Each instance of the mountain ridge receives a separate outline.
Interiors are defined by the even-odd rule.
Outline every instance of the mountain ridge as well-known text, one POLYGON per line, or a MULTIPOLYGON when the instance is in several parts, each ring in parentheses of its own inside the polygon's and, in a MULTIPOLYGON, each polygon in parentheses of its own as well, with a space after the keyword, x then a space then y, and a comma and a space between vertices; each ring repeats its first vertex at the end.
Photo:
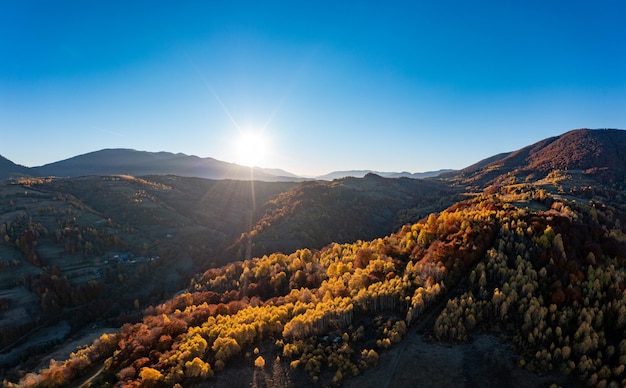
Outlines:
POLYGON ((13 178, 24 176, 27 176, 29 172, 29 168, 15 163, 8 159, 0 155, 0 179, 13 178))
POLYGON ((26 176, 35 177, 49 176, 70 177, 89 175, 130 175, 134 176, 153 175, 173 175, 211 179, 225 179, 279 181, 330 180, 352 177, 360 178, 370 173, 390 178, 406 177, 416 179, 423 179, 437 176, 442 173, 448 173, 454 171, 450 169, 415 173, 405 172, 382 172, 371 170, 353 170, 335 171, 322 175, 310 177, 304 177, 279 168, 248 167, 229 162, 222 161, 211 157, 204 157, 164 151, 154 152, 123 148, 106 148, 38 166, 30 167, 18 165, 0 155, 0 179, 7 179, 26 176))
POLYGON ((590 129, 584 128, 569 131, 562 134, 544 139, 515 151, 492 156, 456 172, 442 174, 442 178, 449 179, 458 183, 472 185, 478 187, 491 184, 498 184, 509 175, 514 175, 519 180, 534 180, 544 178, 551 172, 558 170, 576 174, 584 178, 602 182, 623 184, 626 177, 626 159, 619 150, 626 149, 626 131, 618 129, 590 129))
MULTIPOLYGON (((134 176, 153 175, 173 175, 211 179, 225 179, 274 181, 301 180, 295 174, 279 169, 266 169, 255 167, 247 167, 223 161, 210 157, 203 158, 193 155, 187 155, 183 153, 174 153, 163 151, 157 152, 141 151, 123 148, 109 148, 82 154, 59 161, 25 169, 24 174, 32 176, 48 176, 71 177, 90 175, 130 175, 134 176)), ((4 175, 5 180, 11 176, 4 175)))
POLYGON ((384 172, 372 170, 344 170, 334 171, 314 178, 318 180, 331 180, 349 177, 361 178, 371 173, 387 178, 398 178, 402 177, 416 179, 420 179, 436 177, 442 174, 455 171, 451 169, 441 169, 439 170, 422 172, 412 173, 406 171, 398 172, 384 172))

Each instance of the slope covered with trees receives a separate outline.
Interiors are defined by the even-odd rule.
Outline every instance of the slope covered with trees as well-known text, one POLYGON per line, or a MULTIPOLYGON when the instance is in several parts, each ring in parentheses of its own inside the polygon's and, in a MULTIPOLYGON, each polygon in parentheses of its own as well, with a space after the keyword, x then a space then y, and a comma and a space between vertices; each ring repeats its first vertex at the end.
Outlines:
POLYGON ((302 247, 319 249, 331 242, 350 242, 360 239, 370 239, 389 234, 405 224, 415 222, 433 212, 443 210, 460 198, 460 188, 448 184, 437 180, 419 180, 404 178, 386 179, 374 174, 369 174, 362 178, 344 178, 329 182, 317 181, 304 183, 293 189, 283 193, 268 203, 263 215, 252 229, 242 236, 227 252, 226 256, 241 259, 272 253, 276 251, 291 252, 302 247))
MULTIPOLYGON (((418 218, 427 213, 413 214, 414 209, 399 209, 397 202, 418 204, 440 193, 456 192, 445 189, 445 185, 404 179, 351 179, 320 183, 220 181, 172 176, 86 176, 77 178, 25 178, 0 184, 0 194, 3 198, 0 219, 0 279, 3 286, 0 295, 2 309, 0 319, 0 368, 8 368, 23 361, 36 362, 34 355, 42 353, 69 335, 95 322, 101 325, 116 325, 140 315, 139 307, 158 301, 187 286, 189 280, 196 272, 233 261, 235 256, 223 252, 243 235, 256 233, 255 225, 263 220, 263 236, 271 234, 274 251, 292 252, 301 247, 323 247, 340 235, 347 241, 372 238, 372 230, 388 235, 399 222, 399 217, 418 218), (317 205, 274 223, 275 228, 264 221, 275 215, 276 201, 286 208, 293 207, 300 198, 315 198, 317 205), (304 236, 295 248, 291 233, 279 234, 286 229, 307 229, 301 222, 304 213, 315 219, 313 232, 304 236), (59 324, 70 326, 42 342, 36 339, 59 324), (338 205, 334 201, 347 196, 343 187, 350 185, 349 198, 338 205), (328 194, 317 198, 313 186, 328 194), (373 208, 385 217, 367 213, 373 208), (324 209, 324 217, 316 219, 319 209, 324 209), (429 187, 444 187, 431 193, 429 187)), ((438 206, 440 210, 452 202, 443 201, 438 206)))
POLYGON ((469 184, 475 187, 483 187, 513 177, 519 181, 532 181, 543 178, 556 170, 567 171, 584 180, 602 184, 617 185, 623 189, 626 176, 626 158, 622 152, 626 147, 626 131, 614 129, 595 130, 587 129, 579 129, 567 132, 560 136, 548 138, 514 152, 503 154, 468 167, 457 173, 445 174, 448 178, 453 177, 454 181, 464 184, 469 184))
MULTIPOLYGON (((148 307, 118 330, 103 335, 90 345, 29 374, 7 369, 5 386, 65 386, 69 384, 100 386, 223 386, 227 384, 266 386, 340 385, 348 379, 369 371, 408 335, 414 335, 416 327, 431 341, 460 343, 489 332, 514 346, 517 365, 560 385, 563 376, 589 386, 626 387, 626 199, 620 154, 603 150, 619 143, 624 131, 579 131, 569 133, 494 159, 469 175, 467 171, 446 181, 418 182, 385 179, 372 175, 359 179, 350 178, 324 183, 304 183, 272 196, 268 188, 268 201, 250 212, 259 222, 226 252, 231 259, 245 252, 244 259, 213 267, 195 276, 185 291, 148 307), (364 225, 381 222, 398 223, 394 233, 343 241, 339 231, 370 233, 364 225), (288 242, 313 241, 319 234, 329 238, 320 250, 304 247, 271 250, 272 237, 281 236, 288 242), (445 198, 433 206, 443 206, 461 187, 470 189, 461 200, 441 211, 409 198, 445 198), (565 165, 555 159, 546 167, 551 155, 569 151, 565 165), (355 217, 357 224, 344 223, 341 217, 355 217), (337 234, 334 239, 319 223, 337 234)), ((224 217, 216 210, 195 213, 192 205, 175 207, 172 200, 179 177, 153 177, 150 186, 137 198, 145 209, 128 208, 127 223, 140 216, 156 224, 163 211, 176 209, 177 220, 207 220, 224 217)), ((41 237, 50 234, 36 224, 27 223, 31 228, 15 242, 12 233, 5 243, 35 263, 41 237)), ((85 210, 95 214, 115 204, 95 196, 85 210)), ((221 209, 231 207, 229 198, 208 194, 206 204, 216 201, 221 209)), ((47 290, 65 289, 52 275, 47 290)), ((204 191, 208 186, 186 197, 185 203, 204 191)), ((84 239, 75 238, 77 246, 84 247, 84 239)), ((190 249, 197 249, 199 242, 189 242, 190 249)), ((232 208, 229 214, 246 215, 232 208)))
POLYGON ((256 207, 298 184, 256 182, 253 193, 250 181, 217 181, 169 176, 138 178, 126 176, 90 176, 70 179, 44 178, 19 179, 0 185, 0 284, 0 368, 7 368, 42 352, 71 334, 95 322, 106 325, 117 325, 140 313, 137 307, 158 301, 187 286, 190 277, 198 271, 207 268, 219 252, 251 227, 256 207), (69 326, 44 340, 38 339, 58 324, 69 326))
MULTIPOLYGON (((147 310, 141 322, 124 326, 117 334, 103 338, 65 362, 55 363, 39 374, 26 376, 21 383, 62 385, 84 372, 90 364, 104 362, 104 369, 95 379, 100 384, 172 386, 216 379, 233 364, 250 364, 252 384, 282 381, 336 384, 375 365, 382 352, 398 343, 430 310, 438 314, 429 331, 435 340, 463 341, 482 331, 496 332, 512 340, 520 353, 520 365, 539 372, 554 370, 577 377, 590 385, 624 385, 626 361, 626 309, 626 274, 624 270, 626 246, 626 208, 614 205, 563 197, 535 185, 514 185, 488 191, 403 228, 387 237, 344 244, 334 243, 320 251, 299 250, 288 256, 277 253, 209 270, 195 278, 188 292, 147 310), (431 310, 445 303, 443 310, 431 310)), ((622 197, 606 200, 622 202, 622 197)))

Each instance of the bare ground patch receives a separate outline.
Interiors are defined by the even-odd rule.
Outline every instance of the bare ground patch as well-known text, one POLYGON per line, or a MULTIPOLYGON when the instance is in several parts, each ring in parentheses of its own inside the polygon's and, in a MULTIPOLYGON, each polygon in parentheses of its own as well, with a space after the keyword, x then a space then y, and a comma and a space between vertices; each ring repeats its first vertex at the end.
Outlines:
POLYGON ((470 342, 461 344, 428 343, 423 336, 412 331, 400 345, 381 355, 380 364, 361 375, 347 381, 344 386, 354 388, 413 387, 443 388, 448 387, 547 387, 554 383, 560 386, 583 386, 571 378, 558 373, 540 376, 517 366, 517 358, 512 345, 501 342, 499 338, 493 335, 483 334, 478 336, 470 342))

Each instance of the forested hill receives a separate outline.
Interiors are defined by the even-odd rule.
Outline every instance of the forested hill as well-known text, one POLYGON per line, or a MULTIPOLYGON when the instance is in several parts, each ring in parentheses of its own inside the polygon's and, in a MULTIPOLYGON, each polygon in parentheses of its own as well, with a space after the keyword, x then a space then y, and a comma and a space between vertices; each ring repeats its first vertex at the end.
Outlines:
POLYGON ((623 188, 626 177, 626 157, 623 151, 626 147, 626 131, 614 129, 599 130, 583 129, 568 131, 561 136, 548 138, 514 152, 501 154, 466 168, 457 173, 447 173, 446 177, 454 177, 454 181, 470 184, 479 187, 494 183, 501 182, 511 177, 521 181, 532 181, 540 179, 555 171, 566 171, 583 180, 612 185, 616 184, 623 188))
POLYGON ((347 242, 370 239, 388 234, 405 224, 415 222, 433 212, 442 210, 459 199, 460 189, 437 180, 419 180, 404 178, 388 179, 371 173, 362 178, 344 178, 329 182, 319 181, 303 183, 291 190, 282 193, 267 204, 263 215, 249 232, 242 236, 223 256, 230 258, 243 259, 279 251, 288 253, 302 247, 321 248, 331 242, 347 242))
POLYGON ((140 323, 125 325, 117 334, 105 335, 64 362, 55 363, 37 375, 27 375, 21 383, 60 386, 87 372, 92 365, 105 365, 92 382, 98 385, 138 386, 142 385, 163 386, 205 384, 209 386, 237 385, 274 386, 332 385, 365 372, 374 366, 418 324, 436 341, 465 341, 482 332, 498 333, 513 343, 519 355, 518 364, 539 374, 555 371, 548 379, 557 384, 566 374, 593 386, 623 386, 626 381, 626 290, 626 209, 550 194, 552 188, 518 184, 501 188, 498 193, 483 193, 388 236, 368 241, 331 245, 320 251, 299 250, 287 256, 277 253, 209 270, 195 279, 188 292, 146 310, 140 323), (436 319, 423 321, 434 312, 436 319))
POLYGON ((47 351, 48 346, 95 324, 118 325, 142 313, 139 307, 156 302, 187 286, 191 277, 198 271, 206 269, 222 250, 230 245, 243 233, 249 231, 262 204, 299 184, 294 182, 255 182, 253 192, 250 182, 234 180, 211 181, 206 179, 171 176, 159 176, 139 178, 128 176, 87 176, 76 178, 26 178, 0 183, 0 303, 0 375, 5 375, 7 369, 47 351))
POLYGON ((221 180, 156 175, 143 177, 121 176, 88 176, 72 178, 24 178, 0 184, 0 197, 5 198, 0 207, 0 283, 4 284, 0 298, 0 371, 19 364, 26 353, 34 360, 47 349, 38 345, 38 338, 48 331, 57 333, 44 343, 59 341, 97 322, 118 325, 141 314, 140 307, 157 302, 186 286, 194 274, 211 266, 227 264, 239 258, 231 247, 240 245, 240 236, 253 236, 260 224, 259 237, 274 236, 271 242, 273 250, 290 253, 301 247, 320 248, 340 238, 347 242, 389 234, 403 224, 420 218, 432 211, 443 209, 453 202, 456 191, 441 183, 402 179, 387 179, 373 176, 361 179, 352 178, 329 182, 310 183, 221 180), (295 208, 281 218, 275 210, 295 208), (298 203, 312 200, 317 204, 302 208, 298 203), (54 329, 59 322, 64 322, 68 331, 54 329), (283 230, 283 236, 276 234, 277 228, 283 230), (299 239, 295 245, 293 235, 299 239))
MULTIPOLYGON (((292 253, 271 253, 213 268, 195 276, 186 292, 143 310, 142 318, 100 338, 63 361, 53 362, 39 372, 13 378, 25 386, 64 386, 73 381, 88 381, 95 386, 275 386, 338 385, 362 373, 364 378, 388 384, 398 372, 388 359, 390 351, 403 358, 404 347, 394 348, 418 328, 426 340, 455 344, 470 341, 483 333, 492 333, 511 345, 515 352, 505 356, 511 364, 542 375, 542 385, 626 386, 626 197, 619 179, 621 156, 588 151, 619 143, 620 131, 576 131, 551 139, 483 166, 475 176, 462 176, 451 184, 474 185, 463 200, 384 236, 343 243, 332 243, 317 251, 302 247, 292 253), (566 169, 542 170, 555 150, 579 150, 586 158, 567 157, 566 169), (490 177, 477 192, 485 174, 501 168, 502 175, 490 177), (576 145, 588 135, 592 139, 588 145, 576 145)), ((256 232, 260 237, 289 218, 307 220, 306 207, 321 213, 334 210, 315 201, 375 213, 376 199, 384 198, 392 203, 418 187, 407 188, 403 180, 388 180, 372 175, 360 180, 344 179, 324 184, 308 183, 292 188, 269 202, 256 232), (368 193, 361 202, 354 197, 355 193, 368 193), (387 186, 384 196, 377 190, 387 186)), ((414 364, 399 382, 413 386, 435 378, 423 365, 414 364)), ((526 380, 515 380, 518 374, 507 371, 507 385, 528 385, 526 380)), ((310 224, 296 224, 281 230, 286 237, 310 224)), ((442 182, 429 182, 425 189, 437 189, 442 182)), ((262 242, 251 232, 248 236, 250 243, 262 242)), ((490 384, 497 387, 504 381, 493 379, 490 384)), ((325 225, 339 222, 332 217, 325 225)))

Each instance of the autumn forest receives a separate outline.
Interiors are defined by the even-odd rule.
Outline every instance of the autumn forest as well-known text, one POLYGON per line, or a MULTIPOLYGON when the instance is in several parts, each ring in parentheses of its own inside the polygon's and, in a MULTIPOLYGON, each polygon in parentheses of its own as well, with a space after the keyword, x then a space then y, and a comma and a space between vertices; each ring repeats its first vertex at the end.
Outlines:
POLYGON ((426 342, 458 346, 488 333, 513 346, 515 367, 546 378, 551 384, 611 387, 626 386, 626 160, 612 145, 626 143, 624 130, 577 130, 460 171, 422 180, 369 176, 324 182, 258 182, 256 195, 250 193, 247 182, 202 180, 170 176, 55 178, 23 178, 6 181, 3 194, 13 202, 4 206, 0 229, 3 239, 0 275, 14 284, 0 291, 0 332, 5 387, 117 386, 122 387, 252 386, 256 387, 341 386, 355 379, 389 372, 384 361, 411 336, 421 335, 426 342), (6 361, 11 350, 19 347, 13 338, 27 339, 44 327, 58 327, 67 321, 74 336, 106 328, 62 358, 44 357, 65 344, 71 335, 21 353, 12 352, 16 362, 6 361), (19 309, 37 313, 18 324, 8 318, 19 309))

